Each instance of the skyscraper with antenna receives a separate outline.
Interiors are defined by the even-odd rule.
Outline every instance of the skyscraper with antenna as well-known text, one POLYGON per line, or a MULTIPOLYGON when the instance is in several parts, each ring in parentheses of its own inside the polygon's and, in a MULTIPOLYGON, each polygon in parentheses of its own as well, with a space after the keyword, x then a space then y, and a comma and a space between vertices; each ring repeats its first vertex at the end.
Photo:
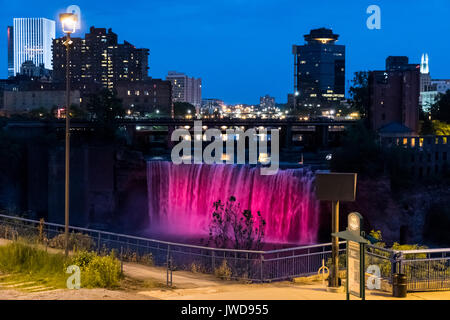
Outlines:
POLYGON ((434 102, 435 98, 435 90, 434 90, 431 82, 431 78, 429 64, 429 57, 427 53, 423 53, 421 58, 420 69, 420 95, 419 102, 422 109, 426 112, 428 112, 434 102))

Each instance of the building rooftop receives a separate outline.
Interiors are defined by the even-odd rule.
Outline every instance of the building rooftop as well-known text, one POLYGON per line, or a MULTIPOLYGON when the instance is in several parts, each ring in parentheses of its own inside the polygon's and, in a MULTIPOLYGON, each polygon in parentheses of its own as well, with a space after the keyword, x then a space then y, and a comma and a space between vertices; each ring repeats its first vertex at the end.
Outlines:
POLYGON ((310 34, 304 35, 305 40, 309 43, 316 43, 318 42, 324 44, 333 43, 337 41, 339 37, 339 35, 332 33, 334 32, 330 29, 324 28, 320 28, 318 29, 314 29, 310 31, 310 34))
POLYGON ((405 126, 400 123, 396 122, 392 122, 382 127, 378 130, 380 134, 408 134, 412 133, 412 131, 409 127, 405 126))

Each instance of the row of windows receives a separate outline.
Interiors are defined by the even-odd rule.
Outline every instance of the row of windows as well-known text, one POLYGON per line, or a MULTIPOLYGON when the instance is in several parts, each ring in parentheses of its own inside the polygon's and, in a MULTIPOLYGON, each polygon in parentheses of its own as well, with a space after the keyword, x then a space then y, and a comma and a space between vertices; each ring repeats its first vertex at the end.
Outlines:
MULTIPOLYGON (((439 152, 435 152, 435 160, 438 161, 440 160, 447 161, 448 157, 447 156, 447 152, 442 152, 442 154, 441 156, 439 152)), ((419 161, 417 162, 422 162, 424 159, 425 158, 423 154, 421 154, 417 157, 413 154, 412 156, 411 154, 411 162, 415 162, 417 158, 417 160, 419 161)), ((426 161, 430 162, 432 158, 432 154, 431 153, 427 153, 426 156, 426 161)))

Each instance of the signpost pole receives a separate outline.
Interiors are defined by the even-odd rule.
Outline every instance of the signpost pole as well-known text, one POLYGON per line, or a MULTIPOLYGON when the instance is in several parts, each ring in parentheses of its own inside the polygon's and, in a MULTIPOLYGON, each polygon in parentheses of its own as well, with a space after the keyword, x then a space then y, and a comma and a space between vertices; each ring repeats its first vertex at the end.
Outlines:
POLYGON ((361 232, 362 221, 362 217, 358 212, 353 212, 348 215, 348 226, 346 231, 331 234, 333 237, 342 238, 347 240, 346 257, 346 270, 347 268, 346 277, 346 296, 347 300, 350 300, 350 295, 353 295, 365 301, 365 274, 364 270, 365 266, 365 244, 368 241, 363 237, 365 236, 364 232, 361 232))
MULTIPOLYGON (((339 275, 338 277, 339 271, 339 238, 333 235, 332 240, 332 261, 331 280, 330 287, 338 287, 339 285, 338 281, 339 275)), ((332 233, 339 233, 339 201, 332 201, 332 233)))
POLYGON ((363 243, 360 244, 361 260, 360 266, 361 284, 361 299, 364 300, 365 300, 365 244, 363 243))
POLYGON ((347 267, 346 276, 346 300, 350 300, 349 283, 349 274, 348 270, 349 260, 349 254, 348 249, 349 245, 349 241, 347 241, 346 244, 346 269, 347 267))

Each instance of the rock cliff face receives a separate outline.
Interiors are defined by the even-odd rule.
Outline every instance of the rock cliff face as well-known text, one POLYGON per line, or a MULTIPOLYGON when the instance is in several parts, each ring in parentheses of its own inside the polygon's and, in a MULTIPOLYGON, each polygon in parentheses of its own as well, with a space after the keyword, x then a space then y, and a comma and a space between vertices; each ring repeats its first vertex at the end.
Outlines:
POLYGON ((148 207, 146 162, 141 152, 131 151, 125 149, 121 149, 116 152, 115 170, 115 194, 116 208, 114 216, 115 225, 120 226, 123 232, 132 232, 140 229, 148 224, 148 207))
MULTIPOLYGON (((340 226, 341 230, 346 229, 347 218, 347 214, 353 211, 361 213, 364 218, 364 228, 368 233, 371 230, 381 230, 383 239, 388 242, 398 242, 403 243, 432 245, 427 237, 424 237, 425 224, 427 215, 433 203, 445 201, 445 199, 450 199, 450 188, 447 186, 423 186, 419 184, 410 190, 399 192, 392 192, 389 179, 385 176, 375 180, 361 179, 358 181, 356 202, 350 203, 341 203, 340 208, 340 226)), ((329 235, 331 216, 331 204, 325 203, 321 204, 322 217, 321 234, 321 239, 325 241, 329 240, 329 235)))
MULTIPOLYGON (((142 153, 111 145, 86 145, 81 146, 73 145, 71 149, 70 178, 70 224, 75 226, 113 230, 118 232, 133 231, 146 224, 148 217, 146 170, 146 164, 142 153)), ((14 179, 0 175, 0 179, 3 183, 0 188, 0 209, 9 210, 11 214, 27 212, 28 217, 36 219, 43 217, 47 221, 64 224, 64 146, 51 147, 30 145, 24 155, 24 163, 19 171, 14 173, 14 179)))

